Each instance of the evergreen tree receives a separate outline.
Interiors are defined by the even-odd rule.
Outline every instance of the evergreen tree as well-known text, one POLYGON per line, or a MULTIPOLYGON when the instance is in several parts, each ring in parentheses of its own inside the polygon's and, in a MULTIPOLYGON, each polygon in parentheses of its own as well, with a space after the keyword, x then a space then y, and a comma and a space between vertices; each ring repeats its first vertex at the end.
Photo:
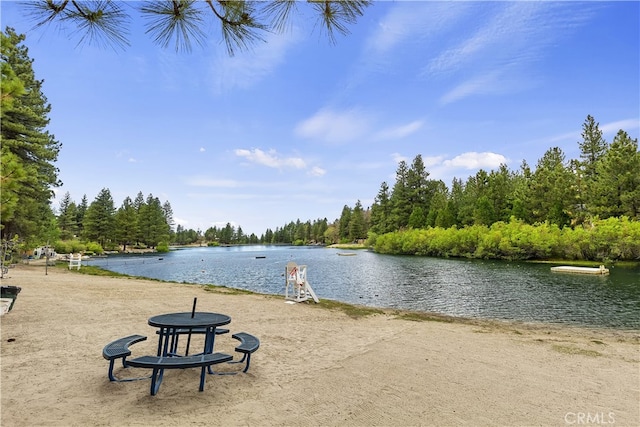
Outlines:
POLYGON ((127 246, 135 242, 139 233, 138 222, 138 216, 132 201, 129 197, 126 197, 115 215, 115 237, 121 246, 122 244, 122 250, 126 251, 127 246))
POLYGON ((232 240, 233 243, 240 244, 244 243, 244 239, 245 237, 242 229, 241 226, 236 227, 238 228, 234 227, 234 231, 233 235, 232 240))
POLYGON ((206 231, 205 229, 204 237, 206 241, 213 242, 218 240, 219 239, 219 235, 217 227, 213 226, 214 227, 209 227, 206 231))
POLYGON ((352 211, 350 207, 344 204, 339 221, 338 228, 338 234, 340 239, 349 239, 350 235, 349 234, 349 223, 350 225, 352 211))
POLYGON ((411 202, 411 196, 412 196, 408 181, 408 168, 405 161, 401 160, 396 171, 396 180, 390 197, 391 209, 390 222, 394 230, 398 230, 404 228, 408 225, 410 216, 413 209, 411 202))
POLYGON ((442 227, 444 222, 449 223, 445 228, 449 227, 455 223, 454 218, 445 211, 447 211, 449 192, 445 183, 441 180, 430 180, 428 184, 430 189, 431 199, 429 206, 429 210, 426 214, 425 225, 433 227, 437 225, 442 227), (449 220, 445 220, 445 216, 449 216, 449 220), (440 215, 440 221, 437 220, 440 215))
POLYGON ((69 240, 74 238, 78 234, 77 215, 77 208, 71 197, 69 192, 66 192, 59 204, 58 222, 58 226, 60 230, 60 237, 64 240, 69 240))
POLYGON ((489 184, 489 176, 486 171, 480 169, 472 180, 468 181, 467 189, 468 189, 469 202, 473 205, 473 223, 481 225, 491 225, 495 220, 495 209, 489 198, 490 193, 489 184))
POLYGON ((169 227, 166 221, 165 212, 159 199, 149 194, 144 204, 140 208, 138 212, 138 223, 143 243, 149 247, 154 248, 161 242, 167 242, 169 239, 169 227))
POLYGON ((313 241, 317 243, 324 242, 324 234, 328 227, 328 222, 326 218, 315 220, 312 226, 311 237, 313 241))
POLYGON ((88 208, 88 200, 86 194, 84 194, 79 205, 77 207, 76 213, 77 235, 82 237, 84 230, 84 219, 86 212, 88 208))
MULTIPOLYGON (((13 218, 16 207, 19 201, 19 192, 25 173, 23 165, 19 158, 4 143, 0 145, 1 154, 0 185, 0 218, 7 219, 13 218)), ((1 119, 0 123, 5 122, 5 115, 9 112, 14 110, 18 98, 22 97, 26 92, 22 80, 17 76, 9 62, 5 61, 4 56, 1 64, 2 76, 0 81, 1 87, 0 107, 1 119)), ((12 49, 12 42, 9 37, 5 37, 3 33, 0 40, 2 45, 1 49, 2 55, 12 49)), ((4 139, 3 132, 0 136, 4 139)))
POLYGON ((408 188, 408 195, 412 213, 417 208, 421 208, 422 224, 419 228, 424 227, 424 221, 430 208, 430 203, 432 195, 430 191, 428 178, 429 174, 426 170, 421 155, 417 154, 413 160, 411 166, 407 172, 406 184, 408 188))
POLYGON ((349 238, 351 241, 355 241, 366 238, 367 233, 365 221, 363 208, 360 200, 358 200, 355 205, 351 214, 349 224, 349 238))
POLYGON ((220 242, 223 244, 231 244, 232 241, 235 233, 234 231, 234 227, 229 223, 227 223, 225 227, 226 228, 221 229, 220 232, 220 242))
POLYGON ((640 156, 637 139, 631 139, 625 131, 620 130, 597 166, 596 173, 597 178, 594 184, 594 200, 592 206, 592 211, 603 219, 614 216, 625 216, 636 220, 640 219, 640 156))
POLYGON ((523 220, 530 223, 533 217, 529 209, 531 203, 529 202, 532 173, 530 168, 526 161, 523 161, 520 167, 520 171, 514 174, 513 181, 512 207, 511 214, 515 218, 523 220))
POLYGON ((28 55, 28 49, 22 43, 25 39, 25 35, 17 35, 12 28, 7 27, 6 33, 0 33, 3 88, 9 92, 3 94, 0 139, 2 168, 0 175, 2 186, 2 207, 1 230, 3 239, 18 235, 26 239, 45 239, 39 234, 50 226, 53 214, 50 205, 53 187, 60 186, 55 165, 61 145, 46 129, 49 123, 49 115, 51 108, 42 92, 43 81, 36 80, 32 65, 33 61, 28 55))
POLYGON ((165 222, 169 227, 170 231, 171 229, 172 231, 175 224, 173 217, 173 211, 171 205, 169 201, 165 201, 165 202, 162 206, 163 213, 165 218, 165 222))
POLYGON ((510 218, 513 207, 514 179, 514 175, 505 164, 501 164, 497 171, 491 171, 488 178, 487 198, 489 198, 492 209, 494 213, 491 223, 498 221, 508 222, 510 218))
POLYGON ((592 116, 588 115, 582 127, 582 131, 581 135, 583 139, 582 141, 578 142, 581 153, 580 152, 585 178, 586 180, 591 182, 595 180, 597 164, 600 159, 605 153, 607 149, 607 144, 603 137, 603 132, 599 129, 599 125, 592 116))
POLYGON ((418 229, 426 227, 427 223, 427 218, 423 209, 421 206, 415 206, 410 214, 407 226, 410 228, 418 229))
POLYGON ((449 202, 450 208, 449 206, 450 211, 454 214, 455 221, 455 225, 458 226, 463 225, 465 216, 464 211, 464 184, 461 179, 457 178, 453 178, 452 183, 449 202))
POLYGON ((268 243, 266 244, 273 243, 274 243, 274 239, 273 241, 274 236, 274 232, 269 227, 264 234, 263 243, 268 243))
POLYGON ((581 166, 580 173, 577 178, 583 184, 578 188, 584 192, 578 195, 578 203, 580 206, 585 205, 588 212, 592 212, 592 205, 597 202, 596 196, 593 191, 597 176, 598 163, 605 153, 607 149, 607 144, 603 137, 603 132, 599 129, 599 125, 592 116, 588 115, 582 127, 582 141, 578 142, 580 150, 581 166))
POLYGON ((378 234, 382 234, 393 231, 393 228, 390 222, 392 206, 391 205, 389 188, 386 182, 382 182, 380 189, 374 200, 374 203, 371 208, 371 230, 378 234))
POLYGON ((538 162, 536 170, 533 174, 530 190, 529 203, 534 222, 541 222, 548 221, 561 227, 570 223, 571 214, 575 209, 575 197, 574 177, 571 172, 564 164, 565 158, 564 154, 560 148, 555 147, 548 150, 538 162))
POLYGON ((103 188, 92 203, 89 206, 84 216, 84 236, 87 240, 96 241, 104 248, 115 239, 115 209, 113 200, 109 189, 103 188))

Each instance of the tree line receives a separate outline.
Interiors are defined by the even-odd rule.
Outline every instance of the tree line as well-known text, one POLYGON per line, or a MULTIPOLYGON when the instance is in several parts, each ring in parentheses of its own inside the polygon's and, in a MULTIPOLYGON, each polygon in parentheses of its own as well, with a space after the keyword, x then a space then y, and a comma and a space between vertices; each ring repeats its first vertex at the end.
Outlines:
POLYGON ((379 234, 409 228, 439 227, 443 228, 482 225, 489 226, 499 221, 507 222, 513 217, 528 224, 548 222, 561 228, 567 226, 575 227, 597 218, 602 219, 625 216, 633 220, 640 220, 640 156, 637 139, 631 139, 625 130, 620 130, 609 145, 605 140, 598 124, 592 116, 587 116, 582 128, 582 139, 579 143, 580 158, 567 161, 562 150, 556 146, 547 150, 532 170, 524 160, 519 170, 511 171, 503 163, 498 169, 488 172, 482 169, 465 181, 455 178, 450 189, 440 180, 430 180, 420 155, 416 156, 410 166, 401 161, 396 172, 396 181, 392 189, 383 181, 371 210, 370 231, 379 234))
MULTIPOLYGON (((393 187, 383 182, 370 209, 363 213, 359 200, 353 210, 346 205, 337 226, 340 238, 365 239, 379 252, 520 259, 554 256, 572 259, 639 258, 640 235, 637 230, 640 213, 640 156, 637 139, 631 139, 626 131, 620 129, 610 144, 603 138, 603 134, 594 118, 588 115, 582 127, 579 159, 567 159, 559 146, 548 149, 532 169, 524 160, 518 170, 512 171, 503 163, 498 169, 487 172, 483 168, 465 181, 454 177, 451 187, 447 187, 443 181, 430 179, 421 156, 417 154, 410 166, 404 161, 399 162, 393 187), (542 230, 559 230, 569 246, 541 251, 523 243, 517 250, 490 249, 486 239, 502 240, 496 237, 497 230, 510 230, 517 227, 519 238, 523 239, 523 229, 534 236, 550 238, 539 243, 548 247, 555 245, 550 233, 542 230), (636 239, 630 248, 610 248, 617 241, 629 246, 629 235, 636 239), (571 245, 577 235, 590 241, 587 249, 584 242, 571 245), (599 238, 599 228, 604 228, 610 243, 599 238), (439 247, 443 239, 449 242, 443 247, 439 247)), ((502 245, 518 247, 518 240, 505 240, 502 245)))
POLYGON ((156 248, 167 249, 170 241, 173 222, 173 213, 169 201, 163 203, 151 194, 145 199, 140 191, 134 200, 127 196, 122 203, 120 207, 116 209, 109 189, 103 188, 89 205, 85 194, 79 204, 74 203, 68 191, 60 202, 57 218, 58 234, 60 241, 57 245, 56 252, 75 252, 79 242, 95 242, 99 246, 93 246, 99 251, 103 249, 126 251, 128 246, 133 246, 137 248, 156 248))

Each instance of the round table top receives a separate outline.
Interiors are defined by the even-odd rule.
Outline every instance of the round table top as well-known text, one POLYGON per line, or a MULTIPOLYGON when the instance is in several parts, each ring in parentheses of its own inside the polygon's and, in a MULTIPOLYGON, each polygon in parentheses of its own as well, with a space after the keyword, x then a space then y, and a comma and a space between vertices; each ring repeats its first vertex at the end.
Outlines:
POLYGON ((154 316, 149 319, 148 322, 150 326, 165 328, 185 328, 208 327, 214 327, 225 325, 231 323, 231 318, 224 314, 208 312, 196 312, 192 318, 192 312, 183 312, 179 313, 171 313, 154 316))

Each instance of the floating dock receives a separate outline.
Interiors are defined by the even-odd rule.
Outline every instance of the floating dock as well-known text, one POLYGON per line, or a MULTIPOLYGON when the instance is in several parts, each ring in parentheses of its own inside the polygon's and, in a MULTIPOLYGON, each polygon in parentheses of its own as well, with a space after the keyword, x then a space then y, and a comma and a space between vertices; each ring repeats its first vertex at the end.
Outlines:
POLYGON ((582 274, 599 275, 608 275, 610 270, 604 267, 606 266, 602 265, 598 268, 592 267, 583 267, 567 266, 563 266, 551 267, 551 271, 555 272, 566 273, 582 274))
POLYGON ((340 256, 354 256, 358 254, 355 253, 350 253, 342 252, 338 252, 337 255, 340 256))

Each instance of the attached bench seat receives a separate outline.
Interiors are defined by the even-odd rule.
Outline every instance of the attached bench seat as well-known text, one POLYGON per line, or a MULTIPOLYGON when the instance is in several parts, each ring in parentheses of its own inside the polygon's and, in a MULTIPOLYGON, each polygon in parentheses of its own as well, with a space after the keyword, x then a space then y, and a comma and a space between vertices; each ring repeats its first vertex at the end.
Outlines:
POLYGON ((151 380, 151 395, 155 395, 158 391, 163 379, 164 369, 180 369, 201 367, 201 371, 199 391, 202 392, 205 384, 206 370, 210 365, 232 361, 233 356, 222 353, 213 353, 211 354, 204 354, 191 356, 179 357, 143 356, 127 361, 127 366, 153 369, 151 380))
MULTIPOLYGON (((177 355, 178 343, 180 335, 196 335, 200 334, 201 335, 207 333, 207 328, 201 327, 197 327, 195 328, 181 328, 175 329, 174 334, 169 351, 172 355, 177 355)), ((229 329, 221 328, 215 328, 215 335, 220 335, 224 334, 229 333, 229 329)), ((190 339, 187 343, 186 351, 187 355, 189 350, 190 339)), ((159 329, 155 334, 160 334, 161 332, 159 329)))
POLYGON ((235 349, 236 352, 244 353, 241 360, 232 362, 233 363, 243 363, 246 359, 246 365, 242 372, 246 373, 249 368, 251 354, 259 348, 260 342, 258 338, 252 335, 244 332, 232 334, 232 338, 239 340, 240 344, 235 349))
POLYGON ((141 378, 120 379, 115 377, 113 373, 114 364, 115 360, 121 358, 122 360, 123 367, 127 367, 126 358, 132 354, 129 346, 147 339, 147 337, 145 336, 135 334, 112 341, 103 348, 103 357, 110 361, 108 375, 110 381, 133 381, 141 378))

